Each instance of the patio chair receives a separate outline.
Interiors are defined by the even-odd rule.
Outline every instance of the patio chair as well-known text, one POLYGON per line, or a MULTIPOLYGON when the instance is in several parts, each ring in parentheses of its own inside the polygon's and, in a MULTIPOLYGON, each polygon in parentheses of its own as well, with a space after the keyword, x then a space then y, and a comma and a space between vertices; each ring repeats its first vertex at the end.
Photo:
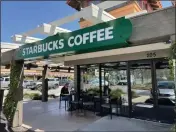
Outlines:
MULTIPOLYGON (((101 107, 108 109, 109 109, 110 118, 112 119, 112 109, 114 108, 118 109, 121 104, 120 102, 122 102, 120 100, 122 99, 120 98, 117 100, 112 99, 109 95, 108 97, 107 97, 109 102, 107 103, 102 104, 101 107)), ((118 114, 118 113, 117 112, 117 114, 118 114)))
POLYGON ((75 98, 77 94, 76 93, 72 93, 71 95, 70 93, 70 100, 69 104, 70 104, 71 115, 72 115, 73 109, 73 107, 76 107, 76 110, 78 110, 78 113, 82 106, 82 99, 78 100, 79 99, 75 99, 75 98))
POLYGON ((93 107, 93 111, 95 115, 95 105, 94 96, 93 95, 85 94, 84 94, 82 98, 82 106, 84 111, 84 115, 85 113, 87 108, 91 107, 92 109, 93 107))

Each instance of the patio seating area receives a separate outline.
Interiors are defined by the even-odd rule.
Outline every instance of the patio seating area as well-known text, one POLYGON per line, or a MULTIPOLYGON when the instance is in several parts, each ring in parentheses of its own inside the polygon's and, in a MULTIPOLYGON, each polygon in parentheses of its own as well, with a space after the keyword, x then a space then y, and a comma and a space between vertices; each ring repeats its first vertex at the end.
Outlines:
POLYGON ((31 127, 32 130, 53 131, 84 131, 118 131, 116 130, 123 131, 130 131, 128 130, 135 131, 150 131, 154 130, 161 131, 169 131, 171 127, 171 125, 165 124, 163 123, 153 122, 129 118, 114 116, 112 116, 112 120, 109 116, 101 117, 97 116, 92 112, 87 111, 85 115, 84 112, 73 112, 73 115, 65 109, 65 104, 63 101, 60 110, 59 108, 59 99, 52 99, 47 102, 43 103, 40 102, 42 101, 28 101, 24 102, 24 109, 23 107, 24 114, 23 116, 24 124, 31 127))
POLYGON ((71 117, 71 113, 66 110, 65 109, 65 105, 64 100, 61 104, 61 108, 59 110, 59 98, 54 99, 48 100, 48 102, 34 101, 28 101, 24 102, 23 111, 23 123, 28 126, 29 126, 33 127, 30 129, 35 130, 54 131, 75 131, 88 125, 92 123, 98 119, 100 119, 100 117, 95 116, 95 114, 91 112, 87 112, 85 116, 83 113, 82 113, 73 112, 73 115, 71 117))

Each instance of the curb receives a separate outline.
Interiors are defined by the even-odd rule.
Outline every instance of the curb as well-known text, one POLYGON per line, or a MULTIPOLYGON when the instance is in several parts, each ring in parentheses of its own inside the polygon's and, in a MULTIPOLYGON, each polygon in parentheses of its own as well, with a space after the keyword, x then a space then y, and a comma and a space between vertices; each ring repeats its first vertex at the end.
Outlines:
POLYGON ((27 129, 27 132, 44 132, 46 131, 38 129, 34 129, 30 126, 25 124, 22 124, 22 128, 23 127, 27 129))

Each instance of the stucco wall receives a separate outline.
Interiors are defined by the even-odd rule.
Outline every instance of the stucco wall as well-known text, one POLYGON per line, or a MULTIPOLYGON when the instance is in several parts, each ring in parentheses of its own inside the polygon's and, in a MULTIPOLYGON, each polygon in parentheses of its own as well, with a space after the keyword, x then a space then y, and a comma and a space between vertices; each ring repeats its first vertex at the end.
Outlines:
MULTIPOLYGON (((120 8, 118 8, 114 10, 108 12, 108 13, 117 18, 122 17, 126 15, 127 15, 141 11, 141 9, 137 3, 135 2, 131 2, 133 3, 129 3, 129 4, 124 6, 120 8)), ((91 22, 84 20, 79 22, 80 26, 80 28, 83 28, 91 26, 93 24, 91 22)))

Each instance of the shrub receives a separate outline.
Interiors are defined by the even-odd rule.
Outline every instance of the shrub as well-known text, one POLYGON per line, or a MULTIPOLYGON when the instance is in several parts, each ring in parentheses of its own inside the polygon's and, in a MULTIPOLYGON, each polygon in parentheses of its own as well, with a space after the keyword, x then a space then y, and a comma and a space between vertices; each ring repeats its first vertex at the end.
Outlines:
POLYGON ((116 90, 111 90, 110 95, 112 99, 116 99, 120 98, 123 93, 124 95, 124 92, 120 89, 114 89, 116 90))
POLYGON ((131 94, 132 98, 134 98, 138 97, 138 96, 135 91, 131 91, 132 96, 131 94))
POLYGON ((30 98, 30 94, 28 93, 26 93, 22 96, 25 98, 30 98))
POLYGON ((176 125, 175 123, 171 129, 172 132, 176 132, 176 125))
POLYGON ((26 93, 22 96, 25 98, 28 98, 34 100, 41 100, 42 97, 41 96, 39 93, 26 93))
POLYGON ((30 99, 35 100, 41 100, 41 95, 37 93, 31 93, 30 95, 30 99))
POLYGON ((93 87, 95 88, 91 88, 87 89, 86 93, 88 94, 95 95, 95 96, 100 94, 100 91, 98 87, 93 87))

